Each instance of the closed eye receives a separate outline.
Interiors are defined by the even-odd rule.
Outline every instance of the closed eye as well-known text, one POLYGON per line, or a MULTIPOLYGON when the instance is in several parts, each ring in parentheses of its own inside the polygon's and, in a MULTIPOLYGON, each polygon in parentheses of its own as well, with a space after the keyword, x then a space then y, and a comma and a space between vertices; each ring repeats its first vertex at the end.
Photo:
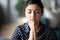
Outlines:
POLYGON ((30 14, 32 12, 30 11, 26 12, 30 14))
POLYGON ((27 11, 28 14, 31 14, 31 10, 29 8, 27 11))

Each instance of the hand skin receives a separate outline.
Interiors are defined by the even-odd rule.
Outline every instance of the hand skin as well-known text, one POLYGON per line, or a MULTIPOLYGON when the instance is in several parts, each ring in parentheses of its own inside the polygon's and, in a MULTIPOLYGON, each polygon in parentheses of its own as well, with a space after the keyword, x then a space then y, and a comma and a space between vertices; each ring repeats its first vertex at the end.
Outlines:
POLYGON ((30 29, 29 39, 27 40, 37 40, 36 30, 37 29, 33 26, 31 30, 30 29))

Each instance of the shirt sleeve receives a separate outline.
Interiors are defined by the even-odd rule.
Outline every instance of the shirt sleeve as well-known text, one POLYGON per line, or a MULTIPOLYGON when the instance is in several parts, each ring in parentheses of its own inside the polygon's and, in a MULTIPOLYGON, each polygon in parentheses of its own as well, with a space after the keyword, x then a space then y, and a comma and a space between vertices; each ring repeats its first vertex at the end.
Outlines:
POLYGON ((21 28, 18 26, 13 34, 12 38, 10 39, 13 40, 22 40, 22 37, 21 28))

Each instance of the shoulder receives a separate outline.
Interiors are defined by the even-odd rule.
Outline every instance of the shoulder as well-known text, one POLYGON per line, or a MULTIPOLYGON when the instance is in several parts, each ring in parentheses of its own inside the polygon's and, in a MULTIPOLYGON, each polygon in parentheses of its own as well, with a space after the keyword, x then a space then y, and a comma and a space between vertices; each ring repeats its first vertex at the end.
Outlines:
POLYGON ((25 28, 27 24, 25 22, 24 24, 17 26, 16 29, 24 29, 25 28))
POLYGON ((54 33, 55 35, 55 31, 51 26, 47 26, 43 24, 42 25, 42 26, 45 32, 51 34, 49 33, 54 33))
POLYGON ((11 39, 14 40, 22 40, 23 38, 22 39, 23 35, 24 24, 21 25, 17 26, 15 30, 11 39))
POLYGON ((47 26, 43 24, 40 25, 46 30, 49 31, 54 31, 54 30, 51 26, 47 26))
POLYGON ((50 34, 48 35, 53 38, 53 37, 57 38, 56 35, 55 30, 51 27, 49 26, 48 25, 45 29, 46 34, 50 34))
POLYGON ((46 36, 45 37, 45 38, 49 38, 49 40, 56 40, 57 38, 55 31, 52 27, 48 26, 42 24, 42 28, 44 32, 43 31, 43 36, 42 37, 46 36))
POLYGON ((21 35, 24 30, 24 26, 26 25, 23 24, 18 26, 17 26, 13 34, 13 36, 16 36, 21 35))
POLYGON ((55 31, 52 27, 48 26, 47 25, 45 29, 51 32, 54 32, 55 31))
POLYGON ((26 23, 23 24, 18 26, 17 25, 16 30, 23 32, 21 31, 27 31, 28 27, 28 24, 26 23))

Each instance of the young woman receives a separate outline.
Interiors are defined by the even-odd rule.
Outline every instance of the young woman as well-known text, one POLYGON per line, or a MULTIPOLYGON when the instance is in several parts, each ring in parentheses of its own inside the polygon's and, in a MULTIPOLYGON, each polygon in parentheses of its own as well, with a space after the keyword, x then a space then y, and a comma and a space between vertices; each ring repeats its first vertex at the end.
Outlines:
POLYGON ((27 23, 24 23, 24 24, 17 27, 12 37, 12 40, 57 40, 56 37, 55 31, 53 30, 54 29, 48 26, 46 26, 40 22, 40 19, 43 13, 43 5, 41 1, 42 0, 27 0, 25 4, 26 8, 25 6, 25 16, 27 20, 27 23))

